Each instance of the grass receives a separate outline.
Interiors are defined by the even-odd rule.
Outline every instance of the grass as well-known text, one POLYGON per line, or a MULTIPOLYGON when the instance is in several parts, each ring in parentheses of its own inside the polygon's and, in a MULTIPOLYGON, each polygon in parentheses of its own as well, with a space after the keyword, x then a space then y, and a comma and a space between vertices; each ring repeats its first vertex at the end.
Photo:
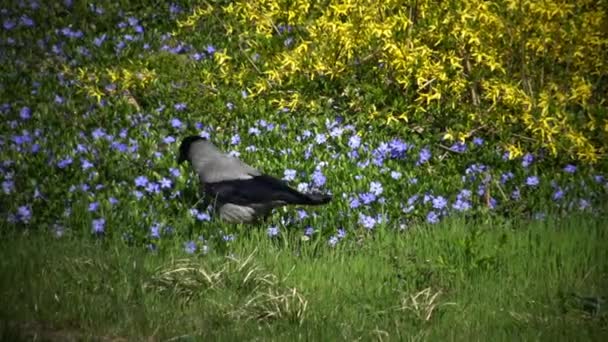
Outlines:
POLYGON ((4 302, 0 311, 3 340, 13 339, 16 334, 60 339, 104 337, 113 340, 313 340, 514 340, 603 340, 607 337, 605 300, 608 287, 608 255, 605 224, 598 219, 574 218, 558 221, 535 221, 526 223, 490 222, 470 225, 460 220, 449 220, 431 229, 422 225, 402 232, 382 228, 372 237, 342 244, 336 249, 318 248, 314 241, 302 242, 296 233, 287 232, 281 244, 267 238, 263 230, 253 229, 231 246, 231 257, 215 251, 200 257, 184 257, 177 248, 153 254, 146 250, 130 247, 119 241, 92 241, 87 238, 54 238, 38 233, 6 237, 1 242, 0 295, 4 302), (589 310, 580 297, 589 297, 601 303, 598 311, 589 310))

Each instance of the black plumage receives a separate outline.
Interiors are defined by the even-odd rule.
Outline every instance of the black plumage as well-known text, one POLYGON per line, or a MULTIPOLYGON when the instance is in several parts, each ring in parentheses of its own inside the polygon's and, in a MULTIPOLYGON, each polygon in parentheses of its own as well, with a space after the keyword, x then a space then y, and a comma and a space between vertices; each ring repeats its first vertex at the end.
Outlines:
POLYGON ((179 149, 178 163, 189 161, 198 174, 201 185, 201 191, 207 203, 212 203, 222 219, 229 222, 252 222, 267 216, 273 208, 285 205, 319 205, 329 203, 332 197, 326 194, 310 193, 306 194, 289 187, 287 183, 274 177, 264 174, 234 157, 229 156, 223 153, 209 141, 199 136, 188 136, 182 142, 179 149))

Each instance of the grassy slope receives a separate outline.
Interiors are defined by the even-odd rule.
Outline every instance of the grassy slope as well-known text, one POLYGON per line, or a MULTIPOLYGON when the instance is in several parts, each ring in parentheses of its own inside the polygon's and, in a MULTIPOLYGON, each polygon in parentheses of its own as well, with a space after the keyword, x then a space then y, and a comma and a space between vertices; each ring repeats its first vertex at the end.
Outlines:
MULTIPOLYGON (((47 336, 53 331, 63 337, 84 334, 140 338, 152 336, 163 339, 177 336, 231 339, 260 337, 265 340, 301 338, 319 340, 386 338, 391 340, 417 337, 465 340, 555 340, 600 340, 607 337, 605 308, 590 316, 570 294, 606 296, 608 263, 605 224, 585 219, 571 219, 558 224, 535 222, 528 225, 486 224, 475 226, 453 221, 429 230, 422 227, 399 233, 384 229, 362 244, 342 244, 336 252, 319 246, 313 241, 301 244, 294 235, 273 243, 262 230, 252 230, 249 237, 239 239, 231 249, 238 261, 230 262, 216 252, 180 265, 173 263, 183 255, 170 252, 155 255, 128 247, 118 242, 93 243, 88 239, 51 239, 39 234, 2 240, 0 295, 3 301, 1 316, 4 322, 29 322, 31 331, 34 322, 45 322, 47 336), (199 272, 185 273, 185 265, 202 271, 215 280, 212 286, 199 272), (255 296, 270 292, 277 296, 265 302, 255 296), (263 312, 273 312, 278 318, 257 320, 263 312), (429 287, 429 293, 422 293, 412 301, 410 297, 429 287), (174 271, 162 276, 159 267, 174 271), (306 302, 299 301, 290 288, 306 302), (429 321, 424 319, 432 307, 429 321)), ((4 337, 16 329, 5 325, 4 337)))

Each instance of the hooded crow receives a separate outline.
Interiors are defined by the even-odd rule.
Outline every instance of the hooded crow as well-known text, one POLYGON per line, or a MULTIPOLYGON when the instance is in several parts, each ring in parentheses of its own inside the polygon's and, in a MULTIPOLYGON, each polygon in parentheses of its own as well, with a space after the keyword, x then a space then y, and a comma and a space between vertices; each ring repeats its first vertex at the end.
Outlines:
POLYGON ((286 205, 319 205, 329 203, 332 197, 325 194, 311 193, 305 194, 291 188, 283 181, 274 177, 264 174, 234 157, 228 156, 221 151, 211 142, 200 136, 187 136, 181 143, 179 150, 178 163, 182 163, 187 160, 198 174, 200 182, 200 190, 206 203, 212 202, 221 219, 231 223, 247 223, 266 218, 274 208, 286 205))

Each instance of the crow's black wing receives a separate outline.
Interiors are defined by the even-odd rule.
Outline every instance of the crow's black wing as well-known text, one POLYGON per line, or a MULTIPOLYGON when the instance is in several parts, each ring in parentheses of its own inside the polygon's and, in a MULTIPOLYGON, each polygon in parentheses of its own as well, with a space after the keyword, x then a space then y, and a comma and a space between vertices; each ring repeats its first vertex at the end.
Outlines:
POLYGON ((241 179, 209 183, 205 183, 205 190, 211 197, 216 199, 219 203, 232 203, 240 205, 244 205, 260 203, 282 202, 286 204, 313 204, 310 197, 291 188, 283 181, 267 175, 261 175, 248 179, 241 179))

